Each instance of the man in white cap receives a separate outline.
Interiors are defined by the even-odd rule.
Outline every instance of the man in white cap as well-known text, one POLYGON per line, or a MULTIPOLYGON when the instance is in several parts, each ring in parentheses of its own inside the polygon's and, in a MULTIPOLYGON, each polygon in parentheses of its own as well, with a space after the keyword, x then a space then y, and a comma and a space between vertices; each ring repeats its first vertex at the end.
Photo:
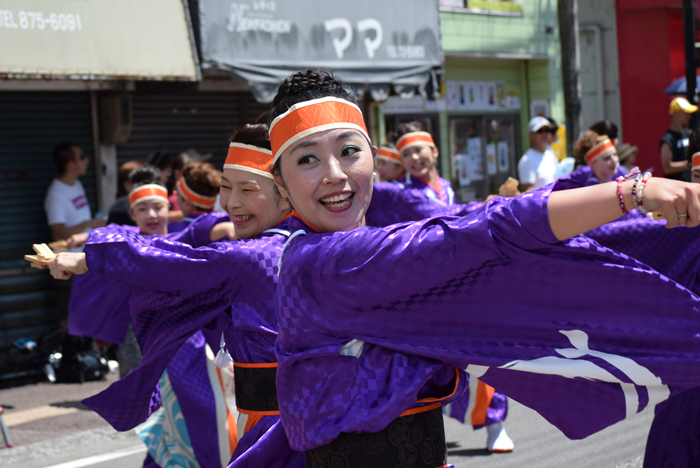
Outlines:
POLYGON ((556 177, 555 174, 557 170, 558 161, 552 150, 548 148, 550 138, 551 124, 545 117, 537 116, 532 119, 528 124, 529 136, 531 147, 521 158, 518 164, 518 170, 522 191, 530 190, 539 188, 554 181, 556 177))
POLYGON ((686 149, 688 145, 688 140, 692 132, 691 130, 687 128, 692 114, 698 110, 698 106, 690 104, 687 99, 680 97, 673 99, 670 105, 669 111, 671 118, 671 123, 669 128, 663 136, 660 143, 660 153, 663 171, 666 178, 680 180, 690 182, 691 178, 691 172, 687 162, 686 149))

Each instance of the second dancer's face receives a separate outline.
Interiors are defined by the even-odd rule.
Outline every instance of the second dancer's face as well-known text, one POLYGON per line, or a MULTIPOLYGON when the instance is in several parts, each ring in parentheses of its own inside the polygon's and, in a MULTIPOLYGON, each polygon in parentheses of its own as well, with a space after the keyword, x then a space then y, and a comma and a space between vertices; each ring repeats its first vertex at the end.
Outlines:
POLYGON ((272 179, 253 173, 232 169, 224 169, 222 176, 220 194, 220 203, 232 220, 238 238, 252 238, 275 226, 283 216, 290 211, 289 205, 279 194, 272 179))
POLYGON ((294 208, 306 222, 323 232, 348 231, 364 225, 364 218, 372 196, 374 161, 377 151, 376 147, 371 146, 363 134, 356 130, 348 129, 335 129, 310 135, 293 144, 282 154, 280 164, 280 175, 274 179, 283 197, 288 198, 294 208))
POLYGON ((139 228, 141 233, 146 235, 163 234, 167 234, 167 223, 169 212, 168 204, 164 201, 158 200, 149 200, 138 203, 129 210, 132 218, 139 228))

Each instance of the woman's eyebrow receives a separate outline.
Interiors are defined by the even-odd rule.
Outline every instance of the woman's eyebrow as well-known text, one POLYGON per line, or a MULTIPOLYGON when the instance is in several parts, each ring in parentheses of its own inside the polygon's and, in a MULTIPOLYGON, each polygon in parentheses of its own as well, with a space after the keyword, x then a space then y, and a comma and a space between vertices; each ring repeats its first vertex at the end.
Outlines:
POLYGON ((293 148, 291 152, 292 153, 293 153, 299 149, 302 149, 314 146, 317 146, 318 144, 317 142, 312 140, 313 141, 302 141, 296 144, 293 148))

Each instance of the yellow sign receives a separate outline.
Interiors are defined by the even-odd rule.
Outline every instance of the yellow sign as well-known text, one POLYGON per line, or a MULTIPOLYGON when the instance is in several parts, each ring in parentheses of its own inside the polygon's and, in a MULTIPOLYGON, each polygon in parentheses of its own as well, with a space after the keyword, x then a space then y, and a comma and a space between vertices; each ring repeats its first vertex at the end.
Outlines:
POLYGON ((566 127, 564 123, 560 124, 556 134, 558 140, 554 142, 551 145, 552 148, 559 161, 561 161, 567 157, 566 140, 566 127))
POLYGON ((110 77, 150 79, 198 79, 198 69, 196 64, 184 4, 179 0, 0 0, 0 75, 8 78, 43 77, 56 77, 76 79, 90 79, 110 77))

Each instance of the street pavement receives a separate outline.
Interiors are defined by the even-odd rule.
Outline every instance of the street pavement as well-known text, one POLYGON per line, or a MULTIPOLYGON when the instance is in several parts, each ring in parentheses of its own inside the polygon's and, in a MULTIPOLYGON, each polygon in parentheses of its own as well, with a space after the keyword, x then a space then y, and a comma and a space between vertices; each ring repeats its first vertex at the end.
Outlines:
MULTIPOLYGON (((134 432, 117 433, 95 414, 80 405, 80 400, 105 388, 116 377, 108 376, 108 381, 58 385, 46 383, 4 390, 0 390, 0 405, 14 405, 5 416, 15 448, 7 449, 0 438, 0 466, 10 468, 140 468, 145 455, 145 449, 134 432)), ((581 441, 570 441, 536 413, 510 400, 509 415, 505 425, 516 446, 515 452, 508 454, 490 454, 485 451, 486 433, 484 429, 476 431, 450 418, 444 418, 449 451, 449 461, 457 468, 562 468, 641 468, 646 438, 653 415, 650 410, 581 441)))

